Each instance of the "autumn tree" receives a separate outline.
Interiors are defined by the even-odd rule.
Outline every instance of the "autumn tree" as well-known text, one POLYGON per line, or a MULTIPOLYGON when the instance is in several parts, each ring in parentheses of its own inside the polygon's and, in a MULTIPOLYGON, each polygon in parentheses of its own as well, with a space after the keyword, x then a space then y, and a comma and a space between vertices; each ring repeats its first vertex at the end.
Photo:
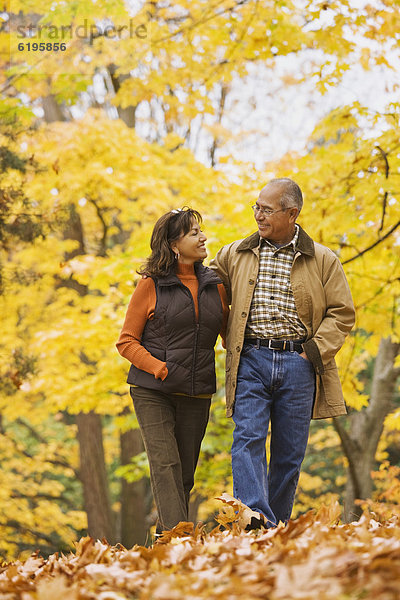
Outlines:
MULTIPOLYGON (((346 2, 268 2, 233 0, 218 2, 145 2, 137 13, 122 1, 92 3, 85 0, 73 3, 14 0, 0 33, 2 67, 0 112, 9 124, 2 138, 2 191, 0 231, 7 242, 1 249, 2 306, 5 316, 1 369, 8 387, 1 397, 4 436, 18 422, 32 425, 31 439, 41 439, 42 448, 52 439, 54 420, 65 425, 59 439, 77 438, 80 442, 50 456, 64 465, 59 478, 82 479, 90 534, 121 540, 128 545, 143 538, 144 530, 133 532, 132 511, 143 526, 143 482, 123 480, 122 497, 115 468, 126 467, 117 473, 140 472, 131 456, 142 449, 125 385, 126 366, 112 349, 136 280, 135 271, 147 254, 149 233, 156 218, 165 210, 190 203, 205 216, 210 255, 222 244, 253 230, 252 217, 246 206, 271 172, 294 173, 308 196, 303 219, 314 238, 334 248, 345 265, 358 308, 357 332, 340 356, 347 401, 356 411, 368 403, 360 373, 376 352, 382 335, 397 343, 396 323, 389 327, 396 305, 397 262, 395 249, 398 215, 396 192, 398 107, 392 107, 387 115, 369 116, 357 105, 331 114, 314 132, 308 155, 286 158, 259 173, 249 165, 234 165, 235 184, 221 168, 225 143, 232 138, 224 117, 230 112, 230 91, 248 76, 252 64, 272 71, 281 60, 306 53, 310 57, 308 73, 292 72, 291 83, 310 77, 321 91, 337 83, 352 63, 359 62, 366 68, 389 63, 398 49, 396 3, 384 0, 376 7, 353 8, 346 2), (54 43, 65 32, 67 49, 37 54, 27 43, 54 43), (371 132, 362 129, 363 117, 384 133, 371 143, 371 132), (196 151, 214 168, 207 168, 193 157, 196 151), (93 467, 86 458, 98 457, 93 467), (49 422, 47 433, 38 426, 49 422)), ((198 505, 219 483, 229 478, 228 426, 221 425, 223 409, 219 395, 210 437, 205 441, 205 456, 213 459, 213 468, 206 462, 201 466, 198 505)), ((41 456, 21 447, 17 457, 41 456)), ((81 499, 73 484, 74 503, 81 509, 81 499)), ((64 539, 71 539, 71 512, 64 539)), ((7 501, 3 501, 3 522, 7 521, 7 501)), ((345 426, 346 436, 356 436, 345 426)), ((21 492, 15 502, 24 503, 21 492)))
MULTIPOLYGON (((110 121, 95 112, 83 122, 47 124, 34 133, 27 131, 19 140, 26 148, 27 155, 34 154, 39 169, 30 175, 20 174, 27 197, 34 199, 41 214, 45 215, 49 225, 48 234, 26 243, 14 243, 7 260, 11 260, 12 269, 19 277, 17 281, 10 277, 3 305, 9 314, 8 326, 10 349, 22 335, 29 341, 29 349, 35 359, 35 371, 21 375, 18 385, 11 386, 12 410, 6 397, 3 402, 4 415, 10 422, 15 418, 39 420, 45 415, 64 415, 69 423, 72 416, 77 422, 77 436, 80 443, 81 465, 75 472, 84 482, 85 505, 91 532, 100 537, 111 527, 106 536, 121 540, 122 530, 113 528, 115 517, 108 514, 101 525, 99 512, 107 508, 108 480, 105 476, 106 464, 129 461, 131 451, 137 453, 141 448, 133 445, 129 433, 132 427, 130 413, 124 415, 130 402, 125 381, 127 366, 116 352, 115 343, 136 275, 135 270, 148 252, 148 232, 158 214, 167 206, 176 207, 176 189, 178 185, 187 202, 196 203, 202 212, 211 216, 222 186, 226 187, 225 196, 241 194, 239 186, 230 185, 222 176, 199 164, 186 149, 171 150, 147 144, 121 121, 112 121, 114 136, 109 136, 110 121), (105 419, 113 418, 114 426, 109 429, 103 455, 100 421, 102 414, 105 419), (99 451, 97 463, 91 463, 83 453, 88 446, 94 454, 96 443, 99 451), (84 162, 87 153, 91 151, 91 163, 84 162), (89 447, 90 436, 95 436, 94 442, 89 447), (120 155, 120 147, 126 148, 124 155, 120 155), (15 333, 15 321, 21 322, 15 333), (63 138, 62 148, 57 140, 63 138)), ((123 497, 121 507, 115 526, 126 526, 124 535, 131 534, 132 527, 147 526, 143 515, 129 520, 129 528, 123 519, 141 504, 124 503, 123 497)), ((117 499, 114 475, 113 497, 117 499)), ((143 506, 143 493, 138 497, 143 506)), ((131 490, 137 490, 131 481, 131 490)))
POLYGON ((317 126, 309 143, 309 152, 302 157, 288 157, 277 168, 297 172, 296 177, 306 194, 303 221, 316 240, 330 247, 338 254, 346 271, 354 298, 357 312, 356 329, 339 357, 346 402, 350 409, 349 417, 334 419, 333 424, 339 435, 348 464, 348 478, 345 505, 346 518, 350 520, 360 515, 361 510, 354 500, 370 498, 373 490, 372 471, 377 467, 376 454, 384 426, 399 429, 398 385, 400 269, 399 251, 400 214, 398 173, 400 166, 398 117, 400 106, 396 104, 389 106, 385 115, 375 115, 357 104, 332 112, 317 126), (362 376, 372 359, 374 360, 371 380, 362 376), (373 132, 373 126, 383 134, 366 136, 365 131, 373 132))

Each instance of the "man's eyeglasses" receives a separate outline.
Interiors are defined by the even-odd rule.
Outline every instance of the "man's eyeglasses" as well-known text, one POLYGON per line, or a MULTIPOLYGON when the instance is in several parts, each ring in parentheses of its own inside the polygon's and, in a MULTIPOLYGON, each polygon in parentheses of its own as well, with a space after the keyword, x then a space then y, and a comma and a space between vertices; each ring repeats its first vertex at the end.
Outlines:
POLYGON ((290 208, 294 208, 291 206, 281 209, 274 210, 262 208, 256 204, 251 206, 251 207, 256 214, 258 212, 262 214, 262 215, 269 216, 279 212, 283 212, 290 208))

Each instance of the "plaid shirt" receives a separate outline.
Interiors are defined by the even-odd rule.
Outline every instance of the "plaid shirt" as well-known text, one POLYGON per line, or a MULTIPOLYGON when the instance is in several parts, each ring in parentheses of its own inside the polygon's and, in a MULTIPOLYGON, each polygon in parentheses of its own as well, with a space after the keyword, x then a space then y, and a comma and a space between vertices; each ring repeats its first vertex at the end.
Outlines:
POLYGON ((299 231, 297 225, 295 234, 292 240, 283 247, 277 248, 267 240, 260 239, 259 262, 259 271, 246 327, 245 336, 269 339, 299 340, 306 337, 306 329, 298 317, 290 282, 290 275, 295 253, 295 245, 297 241, 299 231))

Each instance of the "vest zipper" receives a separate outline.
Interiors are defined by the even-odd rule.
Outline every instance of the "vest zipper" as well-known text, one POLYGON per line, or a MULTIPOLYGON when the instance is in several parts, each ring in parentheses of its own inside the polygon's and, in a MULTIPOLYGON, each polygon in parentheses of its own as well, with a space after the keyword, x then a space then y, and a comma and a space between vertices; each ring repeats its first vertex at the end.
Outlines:
POLYGON ((196 395, 195 394, 195 369, 197 354, 198 337, 199 329, 199 322, 196 322, 195 339, 194 350, 193 354, 192 375, 192 386, 191 384, 192 392, 192 396, 196 395))
POLYGON ((199 295, 200 289, 200 285, 198 292, 198 307, 199 313, 198 320, 196 320, 196 317, 194 301, 191 293, 189 289, 181 281, 181 286, 185 289, 185 293, 190 297, 193 315, 193 319, 195 324, 195 338, 194 343, 192 363, 191 376, 191 395, 194 396, 195 386, 195 366, 197 354, 198 335, 199 331, 200 313, 200 299, 199 295))
POLYGON ((192 371, 192 396, 196 395, 195 394, 195 374, 196 364, 198 345, 198 339, 200 324, 200 294, 201 290, 200 285, 200 281, 199 284, 197 296, 198 302, 198 318, 196 321, 196 316, 194 308, 194 302, 192 297, 192 302, 194 314, 195 324, 196 322, 195 335, 195 340, 193 356, 192 371))

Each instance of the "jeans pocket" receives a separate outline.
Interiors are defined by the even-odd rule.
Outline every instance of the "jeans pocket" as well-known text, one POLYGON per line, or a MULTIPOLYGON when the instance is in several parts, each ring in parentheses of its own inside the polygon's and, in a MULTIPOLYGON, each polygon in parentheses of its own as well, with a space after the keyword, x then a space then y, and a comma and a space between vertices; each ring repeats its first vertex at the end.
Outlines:
POLYGON ((241 356, 246 356, 252 353, 256 350, 257 350, 257 346, 254 344, 247 343, 245 342, 242 348, 241 352, 241 356))
POLYGON ((311 361, 307 358, 302 357, 298 352, 293 353, 296 355, 297 355, 298 359, 304 363, 302 364, 306 363, 309 369, 315 370, 314 369, 314 367, 311 361))

